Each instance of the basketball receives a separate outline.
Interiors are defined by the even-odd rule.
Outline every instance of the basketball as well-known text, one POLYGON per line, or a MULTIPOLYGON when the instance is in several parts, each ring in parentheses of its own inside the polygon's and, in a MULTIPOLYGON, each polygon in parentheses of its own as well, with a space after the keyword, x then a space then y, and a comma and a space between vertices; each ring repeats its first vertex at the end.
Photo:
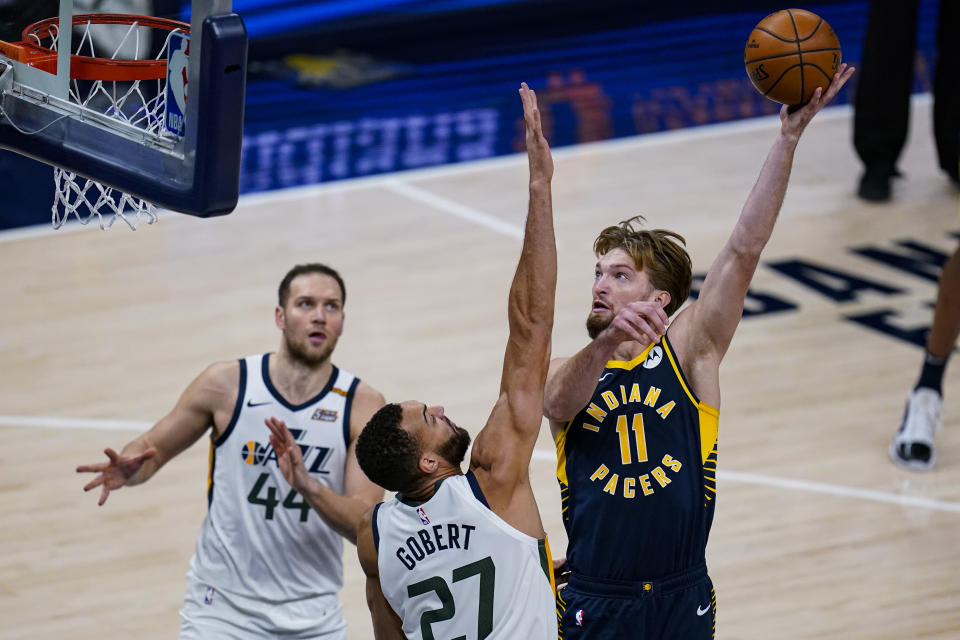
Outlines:
POLYGON ((801 105, 809 102, 817 86, 826 89, 841 62, 841 47, 835 32, 825 20, 813 13, 799 9, 785 9, 769 15, 759 22, 749 36, 744 53, 744 62, 748 76, 758 91, 771 100, 791 106, 801 105))

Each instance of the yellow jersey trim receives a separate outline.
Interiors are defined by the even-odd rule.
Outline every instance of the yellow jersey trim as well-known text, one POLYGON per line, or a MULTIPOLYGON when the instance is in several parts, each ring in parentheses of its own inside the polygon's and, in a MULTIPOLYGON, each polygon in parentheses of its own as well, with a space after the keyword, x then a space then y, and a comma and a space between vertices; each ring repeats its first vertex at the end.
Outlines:
POLYGON ((702 463, 706 463, 718 440, 719 422, 719 409, 697 399, 687 385, 672 350, 666 340, 662 340, 663 347, 673 370, 684 391, 691 402, 698 410, 700 432, 701 456, 702 463))
POLYGON ((611 360, 606 362, 606 368, 611 369, 616 369, 631 370, 645 361, 654 344, 651 344, 640 354, 631 360, 627 361, 611 360))
POLYGON ((213 482, 215 442, 213 434, 211 431, 210 440, 210 447, 208 457, 208 463, 207 486, 206 493, 209 500, 209 498, 211 489, 213 482))
POLYGON ((566 470, 565 445, 565 440, 569 429, 574 420, 570 420, 557 435, 555 439, 555 445, 557 452, 557 465, 556 474, 559 481, 563 486, 568 486, 566 470))
POLYGON ((556 594, 556 585, 553 567, 553 560, 548 538, 548 537, 545 533, 543 540, 543 545, 545 549, 546 561, 545 569, 551 586, 552 593, 556 594))

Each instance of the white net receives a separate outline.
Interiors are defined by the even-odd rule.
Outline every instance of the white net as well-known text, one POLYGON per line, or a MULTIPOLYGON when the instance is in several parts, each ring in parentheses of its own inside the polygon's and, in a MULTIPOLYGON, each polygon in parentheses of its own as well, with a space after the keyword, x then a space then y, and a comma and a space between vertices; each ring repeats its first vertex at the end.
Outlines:
MULTIPOLYGON (((119 219, 134 231, 141 221, 152 224, 158 220, 156 207, 151 203, 75 173, 54 167, 55 198, 52 208, 53 228, 58 229, 72 217, 85 226, 96 218, 101 229, 107 230, 119 219)), ((117 81, 97 80, 88 81, 71 79, 69 90, 69 101, 154 135, 166 135, 163 123, 165 107, 166 77, 154 80, 117 81)), ((153 32, 158 30, 133 20, 128 24, 75 23, 72 41, 78 43, 74 48, 73 55, 112 60, 165 60, 171 36, 181 30, 159 30, 163 37, 162 45, 156 51, 151 45, 153 32)), ((58 43, 57 30, 54 24, 44 38, 31 34, 36 44, 55 51, 58 43)))
POLYGON ((54 229, 59 229, 73 216, 82 225, 89 224, 95 216, 102 230, 109 229, 118 220, 123 222, 134 231, 143 219, 150 225, 158 220, 155 206, 151 203, 98 182, 54 166, 55 199, 52 208, 52 220, 54 229))

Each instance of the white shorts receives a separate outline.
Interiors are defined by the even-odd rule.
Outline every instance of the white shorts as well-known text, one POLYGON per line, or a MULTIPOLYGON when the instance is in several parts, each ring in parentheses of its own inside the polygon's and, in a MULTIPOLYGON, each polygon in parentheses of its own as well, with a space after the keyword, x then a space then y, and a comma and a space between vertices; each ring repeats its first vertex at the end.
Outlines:
POLYGON ((180 613, 182 619, 179 640, 251 640, 272 639, 279 636, 299 640, 346 640, 346 623, 342 614, 342 605, 336 596, 319 596, 308 600, 283 603, 274 603, 226 593, 188 576, 184 605, 180 613))

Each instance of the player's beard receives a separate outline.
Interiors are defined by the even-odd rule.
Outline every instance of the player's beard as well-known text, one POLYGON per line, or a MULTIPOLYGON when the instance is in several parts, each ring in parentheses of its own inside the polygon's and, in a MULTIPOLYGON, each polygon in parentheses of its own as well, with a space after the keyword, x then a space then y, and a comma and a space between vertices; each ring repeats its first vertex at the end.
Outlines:
POLYGON ((471 435, 464 429, 451 423, 451 425, 455 433, 451 435, 450 439, 439 448, 438 453, 446 460, 455 466, 459 468, 471 443, 471 435))
POLYGON ((610 325, 613 319, 613 315, 611 314, 602 315, 593 313, 590 313, 586 321, 586 327, 588 334, 591 339, 595 339, 600 333, 610 325))
POLYGON ((331 341, 328 334, 328 339, 319 352, 311 352, 306 344, 299 343, 291 339, 290 335, 285 330, 283 334, 287 352, 293 360, 309 367, 316 367, 323 364, 329 359, 335 345, 335 341, 331 341))

